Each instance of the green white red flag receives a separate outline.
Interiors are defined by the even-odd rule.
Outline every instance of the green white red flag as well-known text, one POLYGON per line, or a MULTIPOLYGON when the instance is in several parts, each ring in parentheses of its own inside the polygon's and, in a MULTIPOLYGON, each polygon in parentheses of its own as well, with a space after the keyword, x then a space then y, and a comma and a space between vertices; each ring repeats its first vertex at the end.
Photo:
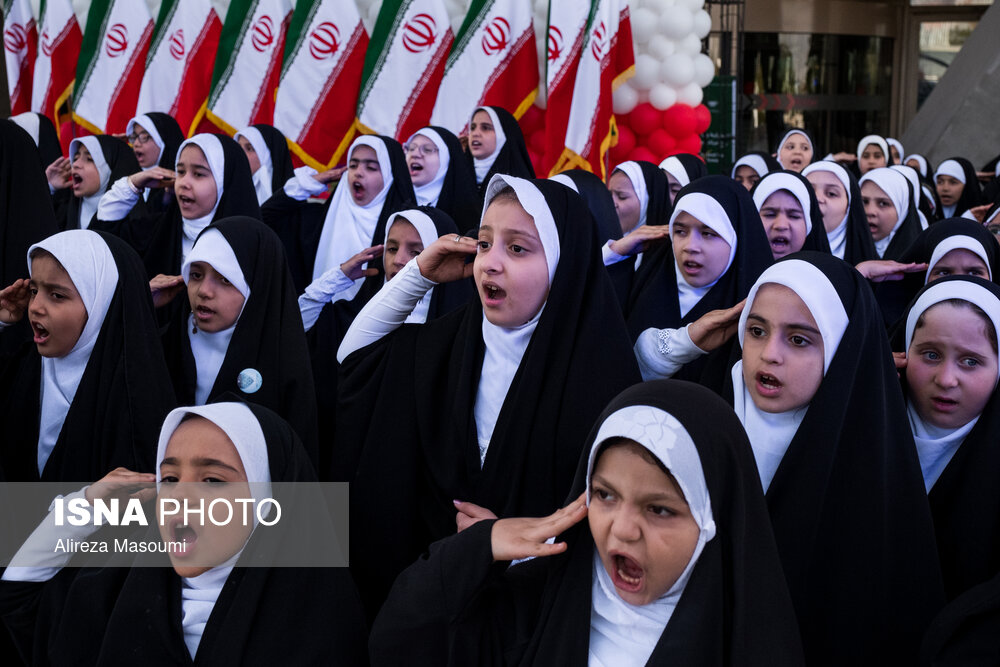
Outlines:
POLYGON ((31 109, 48 116, 59 132, 60 126, 58 110, 67 100, 72 90, 82 39, 82 33, 70 0, 41 0, 39 16, 39 37, 37 54, 34 66, 31 109))
POLYGON ((291 5, 289 0, 233 0, 228 9, 215 60, 211 91, 206 107, 205 116, 216 126, 231 135, 251 124, 273 122, 275 96, 280 74, 286 33, 291 17, 291 5))
POLYGON ((430 123, 460 133, 465 130, 471 109, 483 105, 500 106, 510 110, 518 119, 533 104, 538 88, 538 66, 530 0, 473 0, 450 54, 430 123))
POLYGON ((37 46, 38 35, 29 0, 3 0, 0 4, 3 14, 3 36, 8 87, 12 115, 30 111, 32 98, 33 68, 37 46))
POLYGON ((291 150, 305 163, 321 171, 336 165, 348 147, 353 133, 358 93, 361 83, 369 37, 353 0, 298 0, 288 33, 283 66, 274 112, 274 126, 283 132, 288 139, 291 150))
POLYGON ((138 99, 136 114, 158 111, 166 112, 175 118, 186 134, 192 134, 197 114, 207 100, 210 88, 212 70, 222 26, 210 0, 164 0, 160 9, 147 60, 138 99))
POLYGON ((383 134, 404 141, 415 131, 429 124, 450 49, 455 38, 443 0, 385 0, 378 15, 366 56, 361 88, 358 99, 356 128, 365 133, 383 134))
POLYGON ((93 133, 122 133, 135 111, 146 58, 153 29, 153 22, 146 3, 133 0, 94 0, 90 7, 77 67, 76 84, 73 96, 73 120, 93 133))
POLYGON ((612 107, 612 94, 615 87, 634 72, 634 57, 627 3, 623 0, 597 0, 597 6, 591 17, 574 87, 572 104, 567 125, 564 151, 554 171, 576 168, 584 169, 605 178, 607 168, 605 160, 609 148, 618 139, 612 107))
POLYGON ((548 173, 558 162, 563 152, 575 81, 591 14, 596 8, 597 2, 568 2, 550 0, 548 17, 546 82, 547 98, 545 117, 545 150, 542 162, 544 173, 548 173))

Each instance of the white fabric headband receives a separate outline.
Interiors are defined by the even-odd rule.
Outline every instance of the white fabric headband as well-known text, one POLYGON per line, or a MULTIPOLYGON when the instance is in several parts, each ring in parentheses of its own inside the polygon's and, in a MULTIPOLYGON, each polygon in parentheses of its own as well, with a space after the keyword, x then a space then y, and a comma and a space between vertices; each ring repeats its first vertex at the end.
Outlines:
POLYGON ((554 278, 560 255, 560 245, 558 231, 555 221, 542 193, 528 180, 496 173, 491 179, 486 191, 483 213, 484 215, 495 195, 509 185, 513 189, 521 205, 533 220, 544 250, 547 265, 550 287, 554 278))
POLYGON ((753 197, 754 203, 758 211, 763 207, 765 202, 771 195, 780 190, 788 191, 800 204, 806 225, 806 233, 811 232, 813 225, 811 218, 811 209, 809 193, 805 185, 797 178, 787 173, 777 172, 767 176, 760 181, 754 191, 753 197))

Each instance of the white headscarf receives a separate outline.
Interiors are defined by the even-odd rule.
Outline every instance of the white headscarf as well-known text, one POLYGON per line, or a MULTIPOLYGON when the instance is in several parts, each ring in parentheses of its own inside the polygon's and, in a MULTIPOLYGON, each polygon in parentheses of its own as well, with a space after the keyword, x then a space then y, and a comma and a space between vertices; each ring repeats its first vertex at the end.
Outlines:
POLYGON ((890 168, 875 168, 866 173, 860 180, 859 186, 869 181, 875 183, 889 198, 893 203, 897 213, 897 219, 888 235, 880 241, 875 241, 875 246, 880 258, 883 256, 889 244, 908 214, 910 199, 910 185, 903 174, 890 168))
MULTIPOLYGON (((165 456, 169 440, 185 416, 192 414, 208 420, 223 430, 235 447, 241 459, 255 498, 270 497, 270 473, 266 442, 262 429, 252 411, 243 403, 218 403, 199 407, 184 407, 173 410, 166 418, 159 437, 155 470, 158 488, 161 482, 160 466, 165 456)), ((228 560, 196 577, 182 577, 182 627, 185 643, 190 655, 194 658, 209 618, 223 586, 242 552, 242 548, 228 560)), ((255 527, 257 519, 254 511, 255 527)))
POLYGON ((945 255, 953 250, 960 249, 968 250, 982 259, 987 268, 988 280, 993 279, 990 263, 986 250, 980 241, 969 236, 963 235, 953 235, 942 240, 933 250, 925 277, 926 284, 934 267, 945 255))
POLYGON ((750 168, 761 178, 769 173, 769 170, 766 162, 762 156, 754 154, 748 154, 739 158, 733 166, 731 170, 731 178, 735 178, 737 169, 742 166, 746 166, 750 168))
POLYGON ((118 285, 119 273, 113 255, 105 242, 97 233, 87 230, 69 230, 54 235, 30 247, 27 254, 29 274, 32 270, 31 253, 36 249, 42 249, 53 255, 67 272, 86 309, 88 319, 78 340, 70 352, 62 358, 42 358, 41 403, 37 460, 38 470, 40 476, 57 441, 67 414, 80 384, 118 285))
POLYGON ((903 164, 911 160, 917 160, 919 167, 918 171, 922 177, 927 178, 928 176, 929 166, 926 158, 919 154, 912 154, 906 156, 903 160, 903 164))
POLYGON ((841 259, 845 257, 847 237, 846 233, 848 220, 850 216, 851 196, 850 178, 845 168, 833 161, 824 160, 808 165, 802 172, 803 176, 819 171, 824 171, 834 174, 842 184, 846 194, 847 204, 844 217, 838 225, 832 232, 828 232, 828 238, 831 248, 831 253, 841 259))
MULTIPOLYGON (((474 410, 481 465, 485 462, 486 453, 501 409, 512 381, 544 309, 544 304, 531 320, 515 328, 503 328, 489 322, 484 313, 482 324, 482 333, 485 345, 485 352, 474 410)), ((484 207, 484 215, 495 195, 508 186, 513 188, 521 205, 532 218, 542 244, 548 269, 550 288, 559 262, 560 248, 558 232, 555 221, 541 192, 528 180, 496 173, 491 179, 486 191, 484 207)))
POLYGON ((648 223, 647 216, 649 197, 645 179, 642 172, 641 166, 636 161, 626 161, 615 167, 614 171, 619 171, 625 175, 629 180, 634 190, 640 205, 639 219, 633 230, 648 223))
MULTIPOLYGON (((422 245, 426 248, 438 239, 437 229, 430 217, 424 212, 413 209, 409 209, 392 214, 386 224, 385 245, 388 245, 389 234, 394 223, 401 219, 412 224, 420 236, 422 245)), ((432 287, 419 301, 406 319, 406 323, 422 323, 426 321, 434 291, 432 287)))
POLYGON ((754 190, 753 200, 758 213, 769 196, 780 190, 788 191, 798 202, 802 210, 806 228, 807 235, 811 232, 813 225, 811 217, 811 204, 807 186, 799 179, 788 173, 778 172, 762 179, 754 190))
POLYGON ((685 316, 731 267, 735 256, 738 241, 735 229, 727 213, 720 203, 707 194, 699 192, 690 192, 679 198, 675 204, 668 226, 668 233, 672 238, 674 222, 680 214, 684 211, 720 235, 730 245, 730 254, 726 267, 713 283, 700 287, 694 287, 687 282, 675 260, 675 272, 681 316, 685 316))
POLYGON ((647 605, 638 606, 627 603, 619 596, 595 549, 593 568, 591 623, 589 648, 591 665, 644 665, 648 660, 682 595, 693 570, 705 546, 717 534, 709 493, 698 451, 688 432, 676 418, 663 410, 650 406, 637 405, 623 408, 610 415, 600 427, 589 454, 587 474, 587 503, 589 507, 592 496, 591 480, 600 446, 610 439, 623 438, 636 442, 655 456, 673 475, 699 528, 698 540, 683 573, 664 595, 647 605))
POLYGON ((666 171, 677 180, 682 188, 690 183, 690 178, 686 170, 680 160, 675 156, 669 156, 659 164, 659 168, 666 171))
MULTIPOLYGON (((759 288, 767 284, 783 285, 795 292, 804 303, 816 322, 824 343, 824 375, 828 370, 849 322, 846 311, 834 286, 820 269, 803 260, 793 259, 776 263, 764 271, 749 292, 737 331, 740 345, 744 345, 746 325, 759 288)), ((732 373, 734 396, 734 409, 747 432, 757 464, 763 488, 766 492, 781 461, 808 409, 809 404, 781 413, 769 413, 762 410, 753 402, 744 380, 742 359, 733 366, 732 373)))
MULTIPOLYGON (((965 438, 978 421, 979 415, 966 424, 954 429, 939 428, 927 422, 920 416, 912 402, 907 400, 907 410, 925 483, 925 489, 929 492, 965 438)), ((976 305, 989 317, 995 331, 1000 332, 1000 301, 990 292, 979 285, 964 281, 935 282, 921 294, 907 316, 905 334, 905 347, 908 352, 914 336, 918 319, 931 307, 943 301, 954 299, 960 299, 976 305)), ((1000 379, 1000 367, 998 367, 998 379, 1000 379)))
POLYGON ((252 179, 260 206, 272 196, 272 177, 273 173, 271 153, 263 137, 257 128, 250 126, 235 134, 233 139, 238 140, 241 136, 248 140, 258 157, 260 166, 257 171, 253 173, 252 179))
MULTIPOLYGON (((226 329, 218 332, 196 331, 196 320, 193 312, 189 317, 187 333, 196 368, 197 382, 194 402, 199 405, 205 404, 214 385, 227 353, 229 344, 239 319, 226 329)), ((250 289, 232 247, 218 229, 213 228, 202 234, 199 238, 182 266, 181 272, 186 285, 189 281, 191 264, 195 262, 204 262, 226 278, 244 297, 243 310, 250 296, 250 289)))
POLYGON ((210 134, 198 134, 183 142, 178 149, 175 164, 180 161, 184 149, 189 145, 195 145, 201 149, 212 172, 216 184, 217 192, 216 202, 208 214, 196 219, 182 218, 183 227, 182 248, 182 261, 189 254, 198 236, 213 220, 224 191, 224 178, 225 160, 223 147, 217 136, 210 134))
MULTIPOLYGON (((342 180, 332 195, 332 201, 324 221, 315 260, 312 279, 316 280, 328 270, 341 264, 351 257, 370 246, 385 201, 394 180, 388 150, 382 140, 372 135, 363 135, 353 142, 348 152, 348 161, 358 146, 367 146, 375 151, 383 180, 383 187, 368 204, 361 206, 354 202, 347 179, 342 180)), ((356 281, 353 285, 334 296, 331 302, 354 298, 364 281, 356 281)))
POLYGON ((959 162, 953 159, 949 159, 941 163, 935 172, 934 176, 936 180, 939 176, 946 175, 956 179, 963 184, 966 184, 966 178, 964 170, 959 162))
MULTIPOLYGON (((885 137, 886 142, 890 147, 894 147, 896 148, 901 160, 905 154, 903 146, 897 139, 885 137)), ((888 154, 891 155, 891 153, 888 154)))
POLYGON ((560 173, 550 177, 548 179, 557 182, 569 188, 578 194, 579 194, 579 189, 574 180, 564 173, 560 173))
POLYGON ((493 108, 486 106, 476 108, 471 115, 469 123, 471 127, 472 119, 480 109, 489 115, 496 134, 496 146, 494 150, 490 155, 483 159, 475 158, 473 160, 477 183, 481 183, 489 171, 506 142, 506 137, 498 116, 493 108))
MULTIPOLYGON (((40 123, 37 113, 33 112, 26 112, 10 117, 11 120, 27 132, 33 140, 37 147, 39 143, 40 123)), ((43 165, 46 167, 49 165, 43 165)))
POLYGON ((158 164, 162 155, 165 144, 153 120, 146 113, 133 118, 127 123, 126 130, 126 136, 131 136, 135 125, 138 124, 143 128, 153 141, 157 147, 158 151, 154 164, 158 164))
POLYGON ((891 160, 891 155, 889 151, 888 144, 884 138, 878 135, 867 135, 859 141, 856 152, 856 157, 860 160, 866 146, 873 144, 879 146, 882 150, 885 156, 887 163, 891 160))
POLYGON ((100 199, 107 190, 111 174, 111 170, 107 162, 97 136, 86 136, 71 140, 69 148, 69 159, 72 163, 81 145, 85 146, 91 155, 100 177, 100 184, 98 189, 94 194, 80 199, 80 217, 78 221, 79 229, 87 229, 93 217, 97 211, 100 199))
POLYGON ((419 206, 436 206, 450 165, 450 155, 447 145, 438 132, 429 127, 425 127, 409 137, 407 144, 411 143, 413 138, 419 135, 432 141, 437 148, 439 157, 439 167, 433 178, 426 184, 419 186, 413 185, 419 206))
POLYGON ((795 134, 799 134, 803 136, 808 144, 815 157, 815 148, 809 136, 803 131, 799 129, 792 129, 786 133, 778 144, 776 159, 783 168, 787 168, 781 161, 781 149, 788 139, 795 134))
POLYGON ((922 229, 928 229, 929 223, 921 210, 918 208, 920 199, 921 191, 919 176, 917 171, 911 167, 904 165, 891 165, 889 168, 902 174, 907 180, 911 186, 910 195, 918 216, 922 229))

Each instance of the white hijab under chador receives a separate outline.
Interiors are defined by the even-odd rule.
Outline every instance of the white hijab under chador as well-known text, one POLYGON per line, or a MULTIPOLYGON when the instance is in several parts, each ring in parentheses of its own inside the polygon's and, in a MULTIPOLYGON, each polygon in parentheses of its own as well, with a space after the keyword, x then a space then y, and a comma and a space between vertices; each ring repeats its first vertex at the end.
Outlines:
POLYGON ((54 256, 68 274, 86 309, 88 319, 78 340, 70 352, 62 358, 42 357, 41 364, 42 369, 37 467, 40 476, 56 443, 87 366, 118 284, 119 274, 113 255, 105 242, 97 233, 87 230, 69 230, 52 236, 30 247, 28 251, 29 276, 32 270, 32 252, 37 249, 45 250, 54 256))
POLYGON ((111 170, 106 160, 98 138, 94 136, 86 136, 71 140, 69 148, 69 159, 72 163, 81 145, 86 147, 91 156, 100 176, 100 184, 98 190, 92 195, 80 198, 79 220, 77 221, 80 229, 87 229, 93 217, 97 212, 98 206, 101 198, 107 189, 111 174, 111 170))
MULTIPOLYGON (((940 476, 966 437, 972 431, 979 418, 979 414, 967 423, 954 429, 941 428, 927 422, 920 416, 912 401, 907 400, 907 411, 925 483, 925 489, 929 492, 940 476)), ((1000 301, 989 291, 974 283, 962 281, 949 281, 934 284, 922 293, 907 316, 905 334, 905 345, 907 352, 914 336, 918 319, 931 307, 943 301, 954 299, 960 299, 976 305, 990 318, 995 331, 1000 331, 1000 301)))
MULTIPOLYGON (((804 303, 818 325, 824 345, 824 376, 827 372, 848 324, 848 317, 836 289, 822 271, 806 261, 796 259, 779 262, 766 269, 750 290, 739 322, 738 333, 740 345, 744 345, 747 322, 759 289, 766 284, 782 285, 795 292, 804 303)), ((733 384, 734 410, 744 426, 751 444, 763 487, 766 492, 781 461, 808 409, 808 404, 782 413, 771 413, 763 411, 754 403, 744 380, 742 359, 734 365, 731 376, 733 384)))
MULTIPOLYGON (((395 223, 400 220, 408 222, 414 227, 420 236, 423 247, 427 248, 438 239, 437 229, 430 217, 424 212, 414 209, 396 212, 387 220, 384 244, 388 246, 390 231, 395 223)), ((405 320, 406 323, 422 323, 426 321, 434 291, 432 287, 419 301, 405 320)), ((383 285, 388 281, 384 280, 383 285)))
POLYGON ((721 204, 706 193, 692 192, 680 197, 675 204, 674 210, 669 221, 669 235, 673 237, 673 227, 676 219, 682 212, 687 213, 714 231, 729 244, 730 252, 726 267, 712 283, 699 287, 692 286, 686 280, 675 259, 675 273, 681 317, 685 316, 731 267, 735 256, 738 242, 735 228, 721 204))
POLYGON ((716 534, 709 492, 697 448, 686 430, 675 417, 656 407, 635 405, 616 411, 603 422, 594 441, 588 458, 587 481, 587 503, 589 507, 592 497, 591 482, 597 455, 602 444, 611 439, 624 438, 636 442, 655 456, 673 475, 699 528, 699 536, 690 559, 679 578, 663 596, 647 605, 638 606, 627 603, 619 596, 595 548, 593 561, 592 600, 588 663, 590 667, 639 666, 646 664, 681 598, 693 570, 705 546, 716 534))
POLYGON ((217 194, 215 204, 207 215, 194 219, 182 218, 182 262, 186 260, 198 236, 213 220, 224 191, 224 178, 225 160, 223 147, 217 136, 210 134, 198 134, 183 142, 178 148, 176 161, 180 161, 184 149, 189 145, 198 146, 202 151, 212 172, 216 185, 217 194))
POLYGON ((834 161, 823 160, 809 165, 802 171, 802 176, 807 176, 811 173, 819 171, 826 171, 836 176, 844 188, 847 204, 844 217, 835 229, 827 233, 832 255, 844 260, 846 249, 848 219, 849 220, 851 213, 851 191, 849 175, 843 167, 834 161))
MULTIPOLYGON (((239 319, 226 329, 218 332, 207 332, 197 329, 195 316, 193 312, 188 319, 187 335, 195 362, 197 378, 195 396, 195 405, 205 404, 214 385, 227 353, 229 345, 239 319)), ((244 298, 243 309, 250 297, 250 289, 232 247, 218 229, 213 228, 202 234, 199 238, 182 266, 181 273, 186 285, 190 279, 191 264, 195 262, 206 263, 223 276, 240 291, 244 298)))
POLYGON ((495 131, 496 137, 496 145, 494 150, 490 155, 485 158, 473 158, 474 167, 477 183, 481 183, 493 165, 495 161, 506 142, 506 136, 496 112, 490 107, 485 106, 476 108, 470 117, 470 127, 475 114, 479 111, 484 111, 489 115, 495 131))
MULTIPOLYGON (((475 402, 474 411, 481 465, 484 463, 496 423, 508 391, 544 308, 544 303, 534 317, 527 322, 515 328, 503 328, 489 322, 484 313, 482 324, 482 333, 485 346, 485 353, 475 402)), ((508 186, 513 188, 521 205, 532 218, 542 244, 547 264, 550 288, 558 264, 560 249, 558 231, 552 214, 541 192, 529 180, 498 174, 492 177, 485 195, 484 213, 497 193, 508 186)))
POLYGON ((428 183, 418 186, 414 184, 414 190, 419 206, 437 206, 440 195, 450 164, 450 155, 447 145, 438 132, 429 127, 425 127, 409 137, 407 145, 418 135, 428 139, 433 142, 437 149, 439 158, 438 170, 428 183))
MULTIPOLYGON (((370 246, 386 197, 393 183, 393 176, 388 150, 382 140, 374 136, 366 135, 357 138, 351 145, 348 153, 349 159, 358 146, 367 146, 375 151, 383 180, 383 187, 368 204, 361 206, 354 201, 348 179, 343 179, 332 195, 332 200, 323 224, 314 265, 312 279, 316 280, 328 270, 341 265, 346 260, 370 246)), ((345 299, 350 300, 357 294, 364 282, 359 280, 350 287, 334 296, 331 302, 345 299)))
POLYGON ((271 153, 260 131, 252 125, 234 134, 234 139, 238 141, 240 137, 246 138, 253 148, 258 158, 260 167, 251 175, 259 205, 263 205, 272 195, 272 179, 273 171, 271 153))
MULTIPOLYGON (((266 442, 262 429, 252 411, 243 403, 218 403, 199 407, 184 407, 173 410, 166 418, 159 437, 155 469, 158 489, 161 482, 160 466, 166 454, 166 448, 173 433, 187 415, 197 415, 213 423, 226 433, 238 452, 255 498, 270 497, 270 473, 266 442)), ((242 549, 222 563, 195 577, 182 577, 182 626, 184 641, 190 655, 194 658, 209 618, 220 593, 234 566, 242 552, 242 549)), ((252 512, 256 526, 256 512, 252 512)))
POLYGON ((910 185, 906 177, 902 173, 886 167, 869 170, 859 181, 859 186, 871 181, 885 193, 893 203, 897 214, 897 219, 888 235, 874 244, 880 259, 884 254, 892 239, 908 215, 910 203, 910 185))

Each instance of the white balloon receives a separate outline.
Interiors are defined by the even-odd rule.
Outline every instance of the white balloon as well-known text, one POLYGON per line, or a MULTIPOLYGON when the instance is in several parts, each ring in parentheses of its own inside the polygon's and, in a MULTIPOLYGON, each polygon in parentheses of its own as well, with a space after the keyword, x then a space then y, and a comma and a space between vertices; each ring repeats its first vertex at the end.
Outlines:
POLYGON ((695 70, 691 57, 685 54, 676 53, 665 58, 660 68, 660 80, 674 88, 681 89, 695 79, 695 70))
POLYGON ((646 0, 644 5, 656 13, 659 14, 671 7, 675 4, 674 0, 646 0))
POLYGON ((631 23, 633 39, 638 44, 644 44, 655 34, 657 27, 657 15, 652 11, 645 8, 638 8, 631 15, 631 23))
POLYGON ((635 74, 631 81, 632 85, 639 91, 647 91, 660 80, 660 66, 658 60, 649 54, 640 54, 636 57, 635 68, 635 74))
POLYGON ((637 106, 639 98, 638 92, 627 83, 618 87, 613 94, 613 110, 615 114, 621 115, 629 113, 637 106))
POLYGON ((677 42, 676 49, 678 53, 683 53, 693 57, 695 55, 701 52, 702 48, 702 42, 694 33, 690 33, 677 42))
POLYGON ((704 5, 704 0, 677 0, 677 4, 684 6, 688 9, 693 12, 701 9, 704 5))
POLYGON ((703 90, 696 82, 692 82, 678 91, 677 101, 681 103, 686 104, 693 107, 698 105, 702 102, 703 96, 703 90))
MULTIPOLYGON (((659 20, 659 32, 667 37, 675 40, 679 40, 691 33, 693 26, 693 17, 691 12, 684 7, 678 6, 674 6, 661 13, 659 20)), ((637 22, 634 18, 632 24, 634 30, 637 22)))
POLYGON ((715 74, 715 65, 711 58, 705 54, 697 54, 692 61, 694 72, 694 81, 703 88, 709 85, 713 79, 715 74))
POLYGON ((699 39, 703 39, 708 35, 711 30, 711 16, 704 10, 699 10, 693 14, 693 32, 699 39))
POLYGON ((661 61, 676 52, 675 42, 661 34, 654 34, 650 39, 647 45, 647 49, 649 53, 661 61))
POLYGON ((664 110, 672 106, 677 102, 678 96, 677 91, 669 85, 664 83, 659 83, 652 88, 649 93, 649 101, 657 110, 664 110))

